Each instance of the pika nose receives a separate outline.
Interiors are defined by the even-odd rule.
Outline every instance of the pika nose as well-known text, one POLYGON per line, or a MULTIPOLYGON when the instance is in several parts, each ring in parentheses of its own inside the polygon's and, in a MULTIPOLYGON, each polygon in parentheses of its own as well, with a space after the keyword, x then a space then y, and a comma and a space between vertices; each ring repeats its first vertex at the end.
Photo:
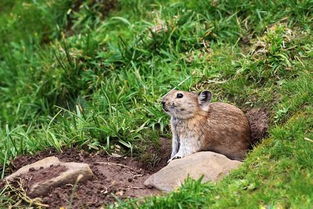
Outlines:
POLYGON ((168 110, 166 106, 166 102, 164 101, 161 102, 163 110, 166 112, 168 112, 168 110))
POLYGON ((164 108, 165 106, 165 102, 163 100, 161 103, 164 108))

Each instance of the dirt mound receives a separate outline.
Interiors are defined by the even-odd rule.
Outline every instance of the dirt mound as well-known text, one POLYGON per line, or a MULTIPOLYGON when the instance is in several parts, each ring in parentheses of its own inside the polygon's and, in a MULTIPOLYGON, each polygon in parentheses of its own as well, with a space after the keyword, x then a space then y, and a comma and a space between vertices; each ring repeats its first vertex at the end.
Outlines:
POLYGON ((263 108, 253 108, 246 113, 246 115, 249 121, 251 132, 251 138, 254 145, 258 143, 259 141, 267 136, 268 132, 267 132, 269 124, 269 119, 268 112, 263 108))
MULTIPOLYGON (((88 163, 94 174, 93 178, 75 186, 71 184, 64 185, 51 190, 49 194, 41 197, 42 199, 42 203, 49 205, 49 208, 57 208, 69 206, 72 208, 97 208, 103 205, 111 203, 119 199, 124 199, 132 197, 140 197, 159 194, 159 192, 155 189, 145 187, 143 183, 151 173, 151 170, 144 169, 135 159, 127 157, 113 157, 109 156, 104 153, 90 153, 73 148, 69 149, 65 149, 61 154, 52 149, 43 151, 31 156, 21 156, 12 161, 12 170, 16 170, 24 166, 49 156, 57 156, 61 161, 68 162, 81 162, 88 163)), ((42 174, 47 172, 53 175, 53 173, 62 171, 62 167, 56 167, 58 166, 45 169, 33 170, 29 176, 21 176, 22 180, 26 186, 25 190, 27 191, 28 185, 39 180, 42 178, 42 174)))

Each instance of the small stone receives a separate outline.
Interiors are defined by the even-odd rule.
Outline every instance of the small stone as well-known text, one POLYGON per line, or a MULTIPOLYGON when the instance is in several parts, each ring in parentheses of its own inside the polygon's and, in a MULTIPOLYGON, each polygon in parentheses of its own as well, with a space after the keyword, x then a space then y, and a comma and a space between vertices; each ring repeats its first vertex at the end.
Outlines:
POLYGON ((40 196, 49 192, 50 188, 53 188, 61 185, 68 184, 73 184, 84 181, 92 177, 93 174, 88 164, 84 163, 80 163, 70 162, 68 163, 61 163, 60 165, 64 166, 68 169, 66 171, 62 172, 56 177, 47 180, 43 182, 39 182, 33 185, 30 189, 29 195, 33 197, 35 197, 40 196))
POLYGON ((212 152, 198 152, 180 159, 173 160, 165 167, 156 173, 150 176, 144 183, 144 185, 150 187, 154 187, 162 191, 168 192, 172 191, 181 186, 181 185, 185 180, 188 176, 194 179, 198 179, 203 176, 202 182, 209 182, 207 181, 215 182, 219 180, 226 175, 232 170, 237 168, 241 165, 241 161, 231 160, 224 155, 212 152))
POLYGON ((125 193, 123 191, 119 191, 115 193, 117 194, 115 195, 121 196, 125 193))
POLYGON ((27 165, 21 168, 12 174, 6 177, 5 179, 9 181, 15 178, 16 177, 29 172, 30 171, 34 171, 39 169, 40 167, 47 168, 51 165, 58 165, 61 163, 57 157, 51 156, 53 157, 48 157, 38 161, 29 165, 27 165))
POLYGON ((123 157, 122 156, 116 153, 112 153, 111 156, 117 158, 123 157))
MULTIPOLYGON (((84 181, 92 177, 93 174, 88 164, 84 163, 66 162, 61 162, 58 158, 54 157, 49 157, 44 159, 23 167, 16 172, 7 177, 6 176, 6 180, 10 181, 17 177, 22 175, 25 176, 33 170, 44 169, 49 169, 40 173, 48 177, 44 179, 34 183, 33 185, 30 185, 28 195, 31 197, 36 197, 47 194, 51 189, 61 185, 73 184, 84 181), (49 170, 54 166, 60 166, 66 168, 55 175, 49 177, 49 170)), ((36 173, 33 173, 33 178, 36 179, 36 173)))

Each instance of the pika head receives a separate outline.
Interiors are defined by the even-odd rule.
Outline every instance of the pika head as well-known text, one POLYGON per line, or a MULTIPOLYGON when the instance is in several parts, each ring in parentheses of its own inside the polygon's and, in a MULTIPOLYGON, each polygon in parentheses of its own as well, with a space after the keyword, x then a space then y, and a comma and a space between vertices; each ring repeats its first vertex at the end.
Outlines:
POLYGON ((166 113, 175 118, 180 119, 188 119, 194 117, 195 115, 203 113, 208 111, 211 98, 212 94, 208 91, 204 91, 199 93, 182 91, 176 90, 172 90, 166 94, 163 98, 162 101, 163 109, 166 113))

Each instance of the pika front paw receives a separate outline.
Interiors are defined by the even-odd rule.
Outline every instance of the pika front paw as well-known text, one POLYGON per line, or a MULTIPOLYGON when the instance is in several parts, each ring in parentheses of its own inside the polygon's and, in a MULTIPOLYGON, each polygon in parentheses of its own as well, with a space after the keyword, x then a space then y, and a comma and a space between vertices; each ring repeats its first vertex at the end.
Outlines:
POLYGON ((178 154, 175 155, 168 160, 167 163, 171 162, 173 160, 182 158, 182 156, 180 155, 176 155, 178 154))
POLYGON ((177 156, 176 154, 173 158, 173 161, 175 159, 179 159, 183 157, 181 156, 177 156))

